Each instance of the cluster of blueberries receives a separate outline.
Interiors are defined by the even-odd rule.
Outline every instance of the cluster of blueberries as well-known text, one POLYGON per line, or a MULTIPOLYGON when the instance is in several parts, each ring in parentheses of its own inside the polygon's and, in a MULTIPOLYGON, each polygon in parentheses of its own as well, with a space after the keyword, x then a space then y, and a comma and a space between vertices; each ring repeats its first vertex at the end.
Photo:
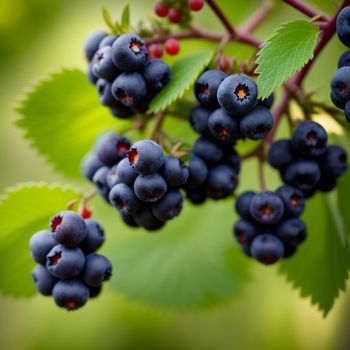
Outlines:
POLYGON ((271 146, 268 155, 268 160, 271 166, 279 170, 284 183, 292 186, 302 191, 306 197, 310 197, 318 190, 324 192, 328 192, 332 190, 336 187, 338 177, 342 175, 347 167, 347 156, 346 152, 342 147, 335 145, 327 145, 328 136, 326 130, 318 123, 311 121, 303 121, 295 130, 291 139, 283 139, 276 142, 271 146))
POLYGON ((30 249, 33 260, 37 263, 36 267, 32 270, 32 276, 37 290, 42 294, 47 296, 52 295, 57 305, 68 310, 76 310, 85 304, 89 297, 96 297, 101 291, 103 282, 109 280, 112 274, 112 266, 109 260, 105 256, 95 253, 98 248, 104 243, 104 231, 98 222, 91 219, 84 219, 79 215, 71 211, 61 211, 51 219, 50 230, 43 230, 36 233, 31 237, 30 244, 30 249))
POLYGON ((98 31, 91 34, 85 39, 84 50, 87 61, 89 62, 87 74, 90 81, 96 85, 98 95, 101 104, 109 108, 112 114, 119 118, 130 118, 136 113, 144 113, 147 109, 151 100, 170 80, 171 70, 168 64, 159 59, 147 60, 148 54, 145 43, 137 34, 109 35, 102 31, 98 31))
POLYGON ((304 222, 299 218, 304 209, 305 201, 302 191, 288 185, 284 185, 275 192, 269 191, 263 191, 259 193, 249 191, 244 193, 237 198, 235 209, 241 218, 235 224, 233 229, 235 238, 241 246, 243 251, 249 256, 253 257, 265 265, 269 265, 274 263, 282 257, 288 257, 294 254, 298 246, 306 239, 307 231, 304 222))

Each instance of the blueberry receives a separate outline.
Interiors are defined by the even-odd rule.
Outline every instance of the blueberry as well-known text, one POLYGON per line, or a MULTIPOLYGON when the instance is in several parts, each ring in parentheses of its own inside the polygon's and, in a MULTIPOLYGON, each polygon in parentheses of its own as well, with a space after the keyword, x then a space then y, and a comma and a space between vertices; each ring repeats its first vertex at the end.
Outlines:
POLYGON ((107 183, 109 188, 110 189, 116 185, 122 182, 117 173, 117 165, 115 165, 111 168, 110 168, 106 176, 107 183))
POLYGON ((186 198, 193 204, 197 205, 201 204, 205 202, 207 198, 207 195, 205 191, 205 190, 204 186, 203 188, 195 188, 197 189, 187 188, 185 189, 186 193, 186 198))
POLYGON ((242 245, 250 244, 255 237, 259 234, 259 230, 257 226, 251 221, 243 219, 239 219, 234 225, 233 231, 236 239, 239 244, 242 245))
POLYGON ((347 168, 347 154, 345 150, 341 147, 336 145, 329 145, 326 149, 321 158, 319 164, 321 170, 322 176, 326 175, 329 177, 336 177, 340 176, 344 173, 347 168))
POLYGON ((283 169, 296 158, 296 153, 292 145, 290 140, 284 139, 277 141, 273 143, 269 150, 268 155, 268 161, 270 165, 276 169, 282 170, 283 169))
POLYGON ((350 50, 348 50, 341 55, 338 60, 338 69, 339 69, 346 66, 350 66, 350 50))
POLYGON ((145 205, 140 208, 140 210, 133 216, 137 225, 142 227, 146 229, 146 230, 153 231, 157 230, 164 226, 165 222, 158 220, 154 215, 150 206, 145 205))
POLYGON ((92 67, 92 63, 91 61, 88 65, 88 67, 86 71, 86 75, 87 75, 89 81, 94 85, 95 85, 98 79, 98 77, 97 77, 93 74, 92 67))
POLYGON ((118 69, 114 64, 111 57, 112 53, 111 47, 107 46, 98 50, 95 54, 92 60, 92 71, 95 76, 99 78, 105 79, 109 81, 113 81, 121 73, 118 69))
POLYGON ((53 246, 57 245, 57 242, 53 239, 50 231, 48 230, 43 230, 34 234, 31 238, 29 243, 31 254, 32 257, 34 261, 40 264, 45 264, 46 262, 46 256, 53 246))
POLYGON ((84 42, 84 52, 87 60, 90 61, 93 57, 95 53, 98 49, 101 42, 107 35, 108 34, 103 31, 99 31, 91 33, 87 36, 84 42))
POLYGON ((200 104, 205 107, 212 108, 218 108, 217 93, 219 86, 222 82, 227 76, 225 73, 219 70, 208 70, 201 74, 195 83, 194 90, 197 99, 200 104))
POLYGON ((130 165, 128 158, 123 158, 118 164, 116 170, 117 175, 120 180, 120 182, 127 184, 125 185, 133 186, 135 180, 138 175, 136 172, 130 165))
POLYGON ((97 221, 90 219, 86 219, 85 222, 87 229, 87 235, 83 241, 81 242, 80 247, 84 253, 85 254, 91 253, 95 251, 101 247, 105 240, 104 231, 102 227, 97 221))
POLYGON ((135 228, 140 226, 135 222, 135 221, 133 216, 131 215, 126 215, 122 213, 121 212, 121 217, 124 223, 130 227, 134 227, 135 228))
POLYGON ((68 248, 60 244, 53 247, 47 255, 46 267, 51 275, 60 279, 65 279, 72 278, 78 275, 83 270, 85 263, 85 257, 81 249, 77 247, 73 248, 68 248))
POLYGON ((337 97, 332 93, 334 92, 331 92, 330 97, 331 100, 334 105, 338 108, 344 110, 346 105, 346 101, 343 100, 337 97))
POLYGON ((306 233, 307 235, 306 228, 304 222, 297 218, 291 218, 281 222, 276 229, 276 234, 279 239, 284 243, 291 246, 297 246, 301 243, 306 239, 306 233))
POLYGON ((94 175, 99 168, 103 167, 104 164, 100 161, 95 152, 91 152, 86 155, 83 159, 81 165, 81 171, 84 177, 89 180, 92 181, 94 175))
POLYGON ((147 112, 149 108, 149 106, 156 93, 152 91, 147 87, 147 91, 146 95, 140 103, 133 108, 134 113, 145 114, 147 114, 147 112))
POLYGON ((245 114, 252 110, 257 104, 257 87, 255 82, 249 77, 243 74, 235 74, 228 77, 221 83, 218 89, 217 96, 218 101, 222 108, 226 110, 231 114, 236 115, 240 115, 245 114))
POLYGON ((47 296, 51 295, 53 287, 57 281, 57 279, 52 276, 43 265, 39 264, 35 266, 35 267, 32 271, 32 277, 35 284, 36 289, 42 294, 47 296))
POLYGON ((132 215, 138 210, 140 206, 140 202, 133 191, 132 187, 122 183, 119 183, 110 190, 109 197, 110 203, 123 214, 132 215))
POLYGON ((250 251, 252 256, 265 265, 269 265, 274 263, 278 260, 284 256, 284 247, 281 241, 276 237, 270 234, 263 234, 257 236, 252 242, 250 251))
POLYGON ((248 257, 252 257, 251 252, 251 244, 247 243, 248 244, 244 244, 240 246, 243 253, 248 257))
POLYGON ((112 166, 118 163, 122 159, 126 157, 126 154, 129 149, 131 145, 130 141, 125 137, 121 135, 111 134, 106 134, 100 138, 97 143, 96 148, 96 153, 98 157, 104 164, 108 166, 112 166))
POLYGON ((336 22, 336 30, 339 38, 342 43, 347 46, 350 47, 350 7, 348 6, 344 8, 343 8, 339 14, 338 14, 336 22))
POLYGON ((319 190, 322 192, 329 192, 335 189, 337 185, 337 179, 336 177, 325 174, 322 174, 319 182, 317 188, 319 190))
POLYGON ((115 80, 112 85, 112 93, 115 99, 120 102, 124 106, 132 108, 137 107, 141 103, 142 103, 147 93, 147 86, 145 81, 141 74, 137 72, 127 72, 119 75, 115 80))
POLYGON ((164 164, 165 158, 161 147, 155 142, 151 140, 143 140, 135 143, 131 147, 127 154, 130 164, 135 171, 140 174, 146 174, 151 173, 156 171, 164 164))
POLYGON ((149 89, 155 92, 159 91, 169 82, 171 75, 171 71, 170 67, 167 63, 162 60, 158 59, 153 59, 145 64, 143 72, 143 76, 146 82, 149 89))
POLYGON ((94 174, 93 179, 93 183, 95 184, 97 192, 104 198, 108 201, 108 197, 110 189, 109 185, 108 184, 107 177, 109 174, 110 170, 111 169, 105 166, 101 168, 94 174))
POLYGON ((262 139, 267 136, 273 127, 273 117, 270 111, 264 107, 258 106, 243 116, 242 117, 240 123, 240 129, 243 135, 249 139, 256 140, 262 139))
POLYGON ((81 277, 84 283, 90 287, 98 287, 105 281, 109 280, 112 275, 112 266, 109 260, 105 256, 95 253, 91 253, 86 256, 86 263, 83 271, 81 277))
POLYGON ((234 170, 230 167, 226 165, 217 165, 210 169, 207 180, 205 186, 207 194, 212 198, 217 199, 226 197, 232 195, 238 184, 238 179, 236 174, 234 170))
POLYGON ((119 37, 114 43, 112 47, 112 57, 113 61, 118 68, 123 71, 128 72, 134 72, 142 69, 146 62, 147 56, 147 52, 146 47, 144 42, 138 35, 132 34, 124 34, 119 37))
POLYGON ((299 189, 305 193, 316 189, 318 183, 320 179, 321 175, 320 169, 318 165, 315 161, 307 159, 298 159, 298 160, 291 162, 282 173, 282 178, 285 183, 295 187, 299 189))
POLYGON ((87 229, 84 221, 81 216, 71 211, 63 211, 55 215, 51 220, 50 226, 53 239, 58 243, 63 244, 69 247, 76 246, 83 241, 87 234, 87 229))
POLYGON ((283 202, 279 196, 275 193, 271 191, 263 191, 256 194, 251 200, 249 208, 251 216, 258 222, 265 225, 271 225, 277 223, 282 217, 284 213, 284 206, 283 202))
POLYGON ((278 195, 282 200, 284 204, 285 214, 288 216, 300 216, 304 210, 305 204, 305 200, 303 192, 298 189, 288 185, 284 185, 279 188, 276 192, 278 195))
POLYGON ((185 166, 183 162, 179 159, 173 156, 166 156, 164 163, 160 170, 160 173, 170 187, 179 187, 186 183, 188 179, 189 175, 189 170, 187 166, 185 166))
POLYGON ((272 94, 268 97, 262 100, 263 99, 259 99, 258 102, 258 106, 260 106, 270 109, 272 106, 274 102, 274 93, 270 93, 272 94))
POLYGON ((99 100, 102 105, 112 107, 117 104, 117 102, 113 96, 111 90, 111 83, 104 79, 98 79, 97 83, 96 84, 97 91, 99 98, 99 100))
POLYGON ((240 170, 240 158, 238 154, 235 150, 231 148, 224 151, 224 153, 221 163, 224 164, 228 165, 238 174, 240 170))
POLYGON ((195 155, 203 159, 207 165, 211 166, 216 164, 220 162, 223 156, 223 149, 216 143, 210 139, 202 136, 197 139, 194 144, 192 150, 195 155))
POLYGON ((158 201, 152 205, 152 210, 153 214, 158 220, 163 221, 167 221, 179 215, 182 209, 183 202, 183 198, 180 191, 176 189, 171 190, 166 192, 166 194, 158 201))
POLYGON ((188 162, 190 164, 188 165, 189 175, 186 184, 187 189, 188 188, 195 189, 201 187, 205 182, 207 178, 208 174, 208 168, 206 164, 201 158, 191 154, 191 156, 188 162))
POLYGON ((297 249, 297 247, 288 245, 286 244, 284 244, 284 253, 283 257, 286 258, 288 258, 292 256, 296 253, 297 249))
POLYGON ((117 35, 111 35, 104 37, 100 43, 99 45, 99 49, 106 46, 112 46, 115 41, 118 37, 117 35))
POLYGON ((343 67, 339 69, 338 69, 331 79, 331 95, 338 101, 345 103, 350 100, 350 67, 343 67))
POLYGON ((239 139, 241 135, 238 122, 229 114, 221 107, 213 112, 210 116, 208 120, 208 126, 212 136, 216 139, 220 141, 235 141, 239 139))
POLYGON ((321 155, 326 150, 327 142, 328 138, 327 133, 323 127, 319 124, 315 122, 311 121, 304 121, 296 128, 292 136, 291 142, 294 148, 299 154, 307 156, 311 156, 316 157, 321 155))
POLYGON ((350 101, 346 103, 344 107, 344 114, 346 119, 349 124, 350 122, 350 101))
POLYGON ((134 114, 133 110, 131 108, 127 107, 126 107, 117 101, 115 99, 116 103, 113 106, 109 108, 111 114, 117 118, 122 119, 127 119, 131 118, 134 114))
POLYGON ((252 191, 246 191, 237 198, 235 205, 236 212, 238 213, 241 218, 248 220, 252 219, 252 217, 250 213, 250 204, 252 200, 256 193, 252 191))
POLYGON ((212 110, 206 108, 200 105, 196 105, 198 106, 193 107, 191 111, 189 116, 189 120, 190 124, 194 131, 195 131, 200 134, 205 136, 210 134, 210 131, 208 125, 208 121, 210 116, 212 112, 212 110))
POLYGON ((134 184, 134 191, 136 195, 141 201, 148 202, 154 202, 160 199, 164 195, 167 190, 167 184, 163 177, 157 173, 153 173, 149 174, 143 175, 142 174, 137 177, 134 184))
POLYGON ((56 304, 61 307, 65 308, 69 311, 78 309, 86 303, 88 299, 90 294, 89 289, 80 279, 71 279, 69 280, 61 280, 56 283, 53 289, 52 294, 56 304))
POLYGON ((88 286, 89 290, 90 298, 95 298, 100 295, 100 294, 102 290, 102 285, 97 287, 92 287, 88 286))

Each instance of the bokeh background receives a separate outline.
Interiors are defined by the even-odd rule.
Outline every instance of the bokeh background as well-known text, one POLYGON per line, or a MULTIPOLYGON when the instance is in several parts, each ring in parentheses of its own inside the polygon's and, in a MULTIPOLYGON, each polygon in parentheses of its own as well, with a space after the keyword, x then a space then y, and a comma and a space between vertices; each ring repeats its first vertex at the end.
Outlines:
MULTIPOLYGON (((334 308, 326 318, 306 299, 301 299, 298 291, 293 289, 277 271, 276 267, 268 268, 253 263, 251 281, 246 285, 240 296, 228 304, 207 310, 194 310, 159 307, 138 301, 131 300, 107 287, 101 296, 77 312, 69 313, 55 307, 51 299, 38 296, 28 299, 14 299, 0 295, 0 349, 7 349, 106 349, 258 349, 349 349, 350 292, 341 294, 334 308)), ((88 32, 105 27, 101 14, 103 5, 117 18, 128 0, 74 0, 0 0, 0 170, 0 191, 18 182, 44 180, 49 182, 64 181, 29 145, 14 124, 16 117, 15 107, 18 100, 35 82, 61 67, 78 67, 85 70, 85 64, 81 48, 84 38, 88 32)), ((328 101, 328 85, 336 66, 337 58, 344 49, 335 37, 316 64, 306 83, 307 88, 317 90, 317 97, 322 101, 328 101)), ((299 13, 275 0, 275 8, 267 20, 256 32, 261 39, 267 38, 278 25, 288 20, 302 17, 299 13)), ((219 0, 229 18, 236 24, 242 23, 247 16, 262 3, 257 0, 245 0, 242 7, 242 1, 219 0)), ((151 16, 154 2, 150 0, 130 0, 132 21, 151 16)), ((241 191, 249 187, 257 188, 255 164, 249 162, 243 169, 241 191)), ((212 223, 206 227, 216 235, 223 231, 230 231, 233 219, 230 215, 232 209, 225 209, 219 225, 212 223)), ((220 31, 222 27, 206 7, 201 13, 195 15, 195 22, 220 31)), ((306 1, 331 14, 339 1, 306 1)), ((99 217, 105 226, 116 227, 110 217, 111 211, 99 210, 99 217)), ((198 49, 193 43, 185 43, 182 48, 183 53, 198 49)), ((244 47, 233 47, 237 56, 243 58, 247 51, 244 47)), ((278 184, 276 175, 268 178, 269 185, 273 188, 278 184)), ((121 226, 116 232, 109 233, 108 239, 113 243, 113 235, 124 230, 121 226)), ((191 230, 191 221, 183 221, 184 229, 191 230)), ((224 206, 232 206, 229 201, 224 206)))

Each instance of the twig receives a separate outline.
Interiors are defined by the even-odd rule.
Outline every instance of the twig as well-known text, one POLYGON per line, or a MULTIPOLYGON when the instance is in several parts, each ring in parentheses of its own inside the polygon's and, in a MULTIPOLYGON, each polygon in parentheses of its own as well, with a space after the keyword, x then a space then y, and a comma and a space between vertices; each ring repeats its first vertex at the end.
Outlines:
POLYGON ((303 3, 298 0, 283 0, 284 2, 307 16, 311 18, 318 16, 319 16, 319 19, 322 20, 326 21, 327 19, 328 18, 324 15, 323 14, 319 14, 315 9, 310 6, 303 3))
POLYGON ((244 24, 240 29, 243 32, 251 33, 252 32, 261 24, 272 10, 274 8, 274 4, 272 2, 269 2, 265 3, 261 6, 248 18, 244 24))
POLYGON ((159 142, 158 137, 160 130, 161 132, 163 121, 164 121, 165 113, 161 112, 157 114, 156 113, 155 120, 155 125, 150 137, 150 139, 151 139, 157 142, 158 140, 159 142))
POLYGON ((228 19, 223 12, 216 2, 215 0, 206 0, 207 4, 208 4, 219 19, 222 23, 226 29, 227 31, 231 36, 231 37, 235 37, 236 36, 236 32, 235 30, 228 19))

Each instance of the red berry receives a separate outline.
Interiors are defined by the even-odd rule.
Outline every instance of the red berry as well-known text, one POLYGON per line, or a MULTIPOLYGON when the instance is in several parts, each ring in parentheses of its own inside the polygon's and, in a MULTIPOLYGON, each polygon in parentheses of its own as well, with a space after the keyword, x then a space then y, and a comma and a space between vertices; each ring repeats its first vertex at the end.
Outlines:
POLYGON ((174 55, 178 54, 180 50, 180 46, 179 42, 175 39, 168 39, 165 43, 165 48, 166 52, 170 55, 174 55))
POLYGON ((159 2, 155 4, 154 10, 157 16, 162 17, 166 17, 168 14, 168 7, 165 3, 159 2))
POLYGON ((164 50, 163 52, 163 47, 159 44, 151 44, 148 48, 149 57, 152 58, 160 58, 163 56, 164 50))
POLYGON ((203 8, 204 4, 204 0, 188 0, 188 7, 193 11, 199 11, 203 8))
POLYGON ((168 12, 168 16, 169 20, 173 23, 179 23, 181 22, 183 18, 183 14, 181 10, 176 8, 170 8, 168 12))

